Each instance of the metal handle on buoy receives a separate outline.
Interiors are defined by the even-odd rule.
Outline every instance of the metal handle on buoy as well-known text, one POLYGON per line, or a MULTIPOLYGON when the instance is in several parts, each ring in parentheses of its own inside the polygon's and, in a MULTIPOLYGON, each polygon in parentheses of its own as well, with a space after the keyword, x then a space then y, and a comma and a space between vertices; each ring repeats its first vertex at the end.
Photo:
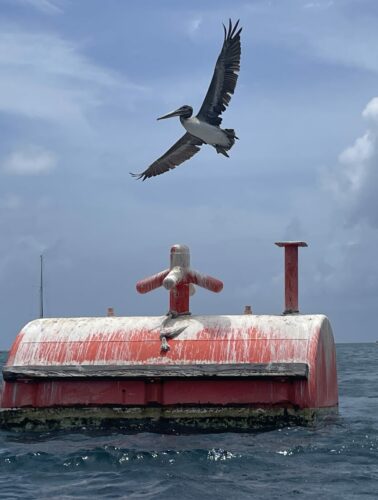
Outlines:
POLYGON ((220 292, 223 287, 223 283, 219 280, 213 277, 202 274, 194 270, 190 269, 190 249, 185 245, 176 244, 171 247, 170 256, 170 269, 161 272, 137 282, 136 288, 139 293, 147 293, 159 287, 164 286, 170 293, 170 306, 169 313, 173 315, 181 315, 190 314, 189 307, 189 298, 195 291, 194 284, 216 293, 220 292))
POLYGON ((298 247, 308 247, 307 243, 302 241, 286 241, 274 243, 278 246, 285 248, 285 309, 283 314, 299 314, 298 299, 298 247))

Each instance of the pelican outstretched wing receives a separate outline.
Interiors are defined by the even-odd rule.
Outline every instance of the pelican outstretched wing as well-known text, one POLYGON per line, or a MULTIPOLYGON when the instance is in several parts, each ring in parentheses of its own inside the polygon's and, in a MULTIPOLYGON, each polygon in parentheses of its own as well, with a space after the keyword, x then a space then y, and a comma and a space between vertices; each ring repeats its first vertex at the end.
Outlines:
POLYGON ((163 155, 149 166, 145 171, 139 174, 134 174, 130 174, 138 179, 146 180, 148 178, 159 175, 173 169, 196 154, 200 150, 200 146, 205 143, 200 139, 187 132, 163 155))
POLYGON ((229 22, 228 32, 224 24, 224 41, 222 49, 218 57, 212 79, 207 93, 197 117, 213 125, 219 126, 223 120, 220 116, 230 102, 231 96, 234 92, 240 68, 240 58, 241 52, 240 35, 242 28, 238 29, 239 20, 233 27, 230 19, 229 22))

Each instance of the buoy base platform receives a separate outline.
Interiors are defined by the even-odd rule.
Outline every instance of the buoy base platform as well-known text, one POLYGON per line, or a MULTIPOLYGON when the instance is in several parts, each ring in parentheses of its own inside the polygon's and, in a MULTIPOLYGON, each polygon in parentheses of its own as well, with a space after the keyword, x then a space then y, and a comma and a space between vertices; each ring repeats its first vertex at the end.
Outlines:
POLYGON ((337 408, 307 409, 260 407, 205 407, 194 407, 140 407, 136 408, 114 407, 74 407, 4 409, 0 410, 0 426, 3 430, 42 432, 68 430, 72 431, 89 430, 105 430, 131 432, 157 432, 161 433, 196 432, 200 433, 261 431, 288 426, 313 426, 328 420, 337 414, 337 408))

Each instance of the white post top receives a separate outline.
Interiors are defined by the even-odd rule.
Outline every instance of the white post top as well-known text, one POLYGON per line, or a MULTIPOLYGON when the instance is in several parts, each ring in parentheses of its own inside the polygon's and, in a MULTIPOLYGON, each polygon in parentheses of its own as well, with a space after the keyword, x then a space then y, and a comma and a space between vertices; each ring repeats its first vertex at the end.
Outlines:
POLYGON ((188 268, 190 267, 190 251, 188 246, 180 244, 176 244, 171 247, 170 256, 170 269, 171 269, 177 266, 179 267, 188 268))

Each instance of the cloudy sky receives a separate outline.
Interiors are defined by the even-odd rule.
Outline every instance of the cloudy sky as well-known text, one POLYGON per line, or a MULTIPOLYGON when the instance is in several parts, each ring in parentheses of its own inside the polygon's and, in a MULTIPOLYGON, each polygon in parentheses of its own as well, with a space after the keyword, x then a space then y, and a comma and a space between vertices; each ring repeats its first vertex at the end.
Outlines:
POLYGON ((148 295, 137 295, 134 282, 167 267, 171 243, 185 243, 191 247, 193 268, 224 280, 224 290, 220 295, 198 290, 191 307, 193 313, 238 314, 249 303, 255 313, 279 314, 283 309, 283 253, 273 242, 286 239, 306 240, 310 247, 300 250, 300 308, 303 313, 326 313, 330 318, 337 341, 377 341, 378 287, 378 49, 378 2, 372 0, 233 0, 179 2, 172 0, 130 2, 119 0, 0 0, 0 348, 8 348, 21 326, 38 315, 39 254, 45 255, 45 311, 48 316, 102 316, 111 305, 118 315, 164 314, 168 304, 167 291, 160 289, 148 295), (243 26, 241 71, 236 92, 222 122, 225 127, 235 128, 240 138, 227 160, 208 146, 189 162, 164 175, 142 183, 130 177, 129 172, 141 172, 183 134, 179 120, 156 121, 156 116, 187 103, 198 109, 205 94, 222 41, 222 21, 240 18, 243 26))

